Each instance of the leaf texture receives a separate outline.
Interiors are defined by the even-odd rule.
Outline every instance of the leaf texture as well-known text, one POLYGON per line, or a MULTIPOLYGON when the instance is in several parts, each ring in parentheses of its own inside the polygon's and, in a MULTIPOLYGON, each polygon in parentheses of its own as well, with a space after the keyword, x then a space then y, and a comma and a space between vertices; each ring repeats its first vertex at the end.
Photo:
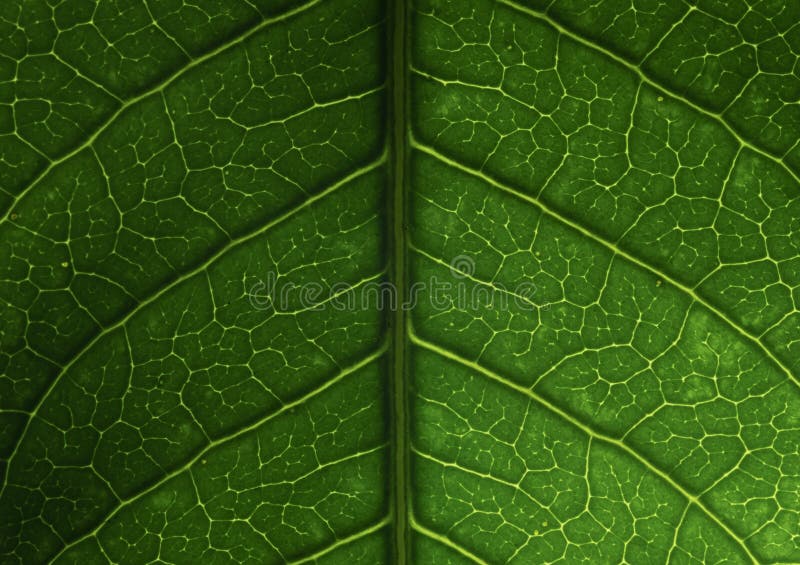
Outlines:
POLYGON ((800 8, 791 2, 457 0, 306 0, 177 3, 161 0, 50 3, 26 0, 0 7, 0 12, 0 295, 0 551, 3 563, 798 563, 800 554, 800 8), (380 300, 384 289, 397 289, 395 308, 380 300), (253 294, 267 283, 287 296, 253 294), (369 298, 336 308, 344 294, 369 298))

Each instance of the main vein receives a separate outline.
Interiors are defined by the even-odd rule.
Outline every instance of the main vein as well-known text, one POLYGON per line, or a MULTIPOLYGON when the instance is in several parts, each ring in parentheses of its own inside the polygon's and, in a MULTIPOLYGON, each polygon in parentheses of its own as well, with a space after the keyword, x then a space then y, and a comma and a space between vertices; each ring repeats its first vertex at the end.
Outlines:
POLYGON ((406 195, 407 147, 407 30, 406 26, 407 4, 405 0, 391 0, 389 17, 388 70, 390 74, 390 119, 388 131, 390 148, 392 152, 391 169, 391 194, 388 199, 390 231, 388 252, 391 258, 390 283, 395 284, 395 305, 390 304, 387 319, 391 342, 389 375, 391 382, 391 432, 392 436, 391 495, 394 530, 393 544, 395 561, 398 565, 405 565, 410 562, 409 549, 408 490, 410 486, 408 403, 406 337, 406 311, 403 305, 406 299, 407 263, 407 251, 405 243, 407 199, 406 195))

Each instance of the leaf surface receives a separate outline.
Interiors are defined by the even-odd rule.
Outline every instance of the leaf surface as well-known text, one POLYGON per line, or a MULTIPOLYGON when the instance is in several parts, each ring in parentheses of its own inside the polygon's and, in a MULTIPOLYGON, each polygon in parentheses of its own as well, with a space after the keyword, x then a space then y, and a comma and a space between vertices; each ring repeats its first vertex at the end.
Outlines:
POLYGON ((177 4, 162 0, 48 4, 34 0, 2 7, 0 145, 0 477, 0 550, 4 562, 113 563, 800 563, 800 55, 800 14, 791 2, 540 2, 536 0, 417 0, 415 4, 335 0, 177 4))

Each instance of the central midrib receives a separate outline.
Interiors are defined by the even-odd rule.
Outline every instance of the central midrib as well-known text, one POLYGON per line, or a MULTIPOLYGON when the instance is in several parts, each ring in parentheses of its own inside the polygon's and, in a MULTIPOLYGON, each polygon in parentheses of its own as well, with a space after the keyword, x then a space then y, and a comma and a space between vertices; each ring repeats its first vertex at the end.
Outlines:
POLYGON ((389 114, 388 141, 391 157, 389 161, 391 194, 388 199, 388 216, 391 226, 387 251, 390 257, 389 282, 395 286, 395 305, 389 305, 387 318, 390 343, 389 358, 390 397, 391 401, 390 418, 391 441, 390 494, 393 529, 392 543, 395 563, 401 565, 411 562, 409 517, 410 457, 409 396, 406 343, 407 310, 403 307, 406 300, 407 264, 406 231, 407 205, 406 175, 407 169, 407 113, 408 109, 407 22, 408 7, 406 0, 390 0, 388 18, 387 67, 389 75, 389 114))

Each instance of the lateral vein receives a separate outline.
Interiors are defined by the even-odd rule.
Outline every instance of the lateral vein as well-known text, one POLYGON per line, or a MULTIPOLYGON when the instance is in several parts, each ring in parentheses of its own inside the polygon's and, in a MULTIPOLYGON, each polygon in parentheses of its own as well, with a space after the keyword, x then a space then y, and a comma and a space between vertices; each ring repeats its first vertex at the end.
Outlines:
POLYGON ((641 464, 651 472, 657 475, 688 501, 697 507, 725 532, 733 540, 743 549, 752 563, 756 564, 758 561, 744 541, 729 528, 716 514, 711 511, 701 499, 691 493, 673 479, 666 473, 651 463, 644 457, 626 443, 605 434, 596 431, 574 416, 555 405, 537 393, 476 363, 463 358, 445 347, 432 343, 422 338, 411 331, 409 335, 412 343, 444 358, 449 359, 494 381, 529 398, 579 429, 592 438, 614 446, 621 450, 641 464))

